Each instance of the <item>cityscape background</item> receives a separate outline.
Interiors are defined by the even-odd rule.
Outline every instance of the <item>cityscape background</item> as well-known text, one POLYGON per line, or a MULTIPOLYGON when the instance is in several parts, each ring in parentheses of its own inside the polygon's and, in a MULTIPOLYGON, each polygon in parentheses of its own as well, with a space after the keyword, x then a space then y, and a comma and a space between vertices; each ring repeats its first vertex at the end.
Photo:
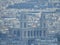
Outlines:
POLYGON ((60 43, 60 0, 0 0, 0 45, 59 45, 60 43))

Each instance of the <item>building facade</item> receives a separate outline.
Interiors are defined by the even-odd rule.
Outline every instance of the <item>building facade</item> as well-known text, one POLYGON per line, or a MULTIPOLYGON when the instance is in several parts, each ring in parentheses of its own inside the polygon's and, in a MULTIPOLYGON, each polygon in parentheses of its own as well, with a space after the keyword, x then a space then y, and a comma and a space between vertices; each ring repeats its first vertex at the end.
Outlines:
POLYGON ((5 1, 8 3, 9 2, 9 4, 7 6, 5 2, 5 5, 3 5, 3 3, 4 1, 1 2, 1 6, 4 8, 0 9, 0 30, 1 28, 0 33, 0 43, 1 41, 0 45, 57 45, 57 39, 56 35, 60 30, 60 12, 59 14, 60 10, 60 1, 58 0, 53 1, 55 0, 25 0, 27 1, 24 0, 20 2, 19 1, 19 0, 18 1, 16 0, 17 1, 12 0, 14 1, 10 0, 12 1, 8 2, 10 1, 5 1))

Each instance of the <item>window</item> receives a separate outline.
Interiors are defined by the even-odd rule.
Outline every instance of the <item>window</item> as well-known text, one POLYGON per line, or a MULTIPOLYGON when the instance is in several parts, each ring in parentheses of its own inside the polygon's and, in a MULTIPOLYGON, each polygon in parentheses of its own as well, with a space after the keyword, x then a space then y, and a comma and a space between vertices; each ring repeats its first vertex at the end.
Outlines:
POLYGON ((36 35, 36 31, 34 31, 34 38, 36 35))
POLYGON ((28 37, 30 37, 30 31, 28 31, 28 37))
POLYGON ((44 34, 43 35, 45 36, 45 31, 43 31, 44 34))
POLYGON ((24 31, 24 37, 26 37, 26 31, 24 31))
POLYGON ((21 14, 23 15, 21 15, 21 20, 25 20, 26 19, 26 15, 21 14))
POLYGON ((31 38, 33 35, 33 31, 31 31, 31 38))
POLYGON ((20 27, 22 28, 26 28, 27 26, 26 22, 20 22, 20 27))
POLYGON ((20 27, 23 28, 23 22, 20 22, 20 27))
POLYGON ((17 30, 17 36, 20 36, 20 32, 21 31, 17 30))
POLYGON ((39 31, 37 29, 37 36, 39 36, 39 31))
POLYGON ((26 22, 24 22, 24 28, 26 28, 26 22))
POLYGON ((42 31, 39 31, 40 36, 42 36, 42 31))
POLYGON ((14 33, 15 34, 13 35, 20 36, 20 31, 19 30, 15 30, 14 33))

